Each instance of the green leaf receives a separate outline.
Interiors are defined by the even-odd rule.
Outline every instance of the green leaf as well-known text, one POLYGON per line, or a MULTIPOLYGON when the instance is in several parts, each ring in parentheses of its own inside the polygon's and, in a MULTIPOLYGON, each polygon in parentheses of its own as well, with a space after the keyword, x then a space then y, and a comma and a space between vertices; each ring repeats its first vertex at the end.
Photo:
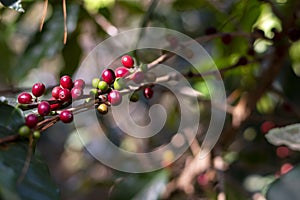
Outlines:
MULTIPOLYGON (((20 142, 3 145, 0 146, 0 199, 9 200, 41 200, 39 199, 48 200, 60 199, 58 190, 52 181, 46 164, 43 162, 39 154, 37 154, 32 159, 28 170, 23 180, 20 184, 16 183, 21 174, 26 159, 28 148, 28 143, 21 141, 20 142)), ((16 134, 20 126, 24 124, 24 118, 20 110, 9 105, 0 103, 0 138, 4 137, 8 135, 16 134)))
POLYGON ((112 193, 111 198, 112 200, 123 199, 159 199, 160 196, 166 184, 168 178, 168 174, 166 170, 161 170, 163 171, 159 171, 145 174, 132 174, 124 178, 121 182, 116 184, 112 193))
MULTIPOLYGON (((57 6, 53 8, 53 13, 51 17, 44 25, 43 31, 39 32, 35 35, 26 49, 24 54, 19 58, 17 63, 12 69, 14 77, 14 80, 19 80, 25 76, 29 71, 31 69, 38 66, 41 60, 45 58, 49 58, 55 55, 61 51, 64 46, 63 41, 64 31, 64 27, 63 12, 61 6, 57 6)), ((71 34, 75 29, 77 25, 78 16, 79 12, 79 4, 67 4, 67 20, 68 34, 71 34)))
POLYGON ((277 146, 281 145, 285 145, 294 150, 299 151, 300 151, 300 123, 295 124, 290 125, 280 128, 275 128, 270 130, 265 136, 268 141, 272 144, 277 146))
POLYGON ((274 182, 271 184, 266 196, 268 200, 274 200, 293 199, 299 199, 300 195, 299 184, 300 186, 300 165, 298 165, 286 174, 282 176, 274 182))

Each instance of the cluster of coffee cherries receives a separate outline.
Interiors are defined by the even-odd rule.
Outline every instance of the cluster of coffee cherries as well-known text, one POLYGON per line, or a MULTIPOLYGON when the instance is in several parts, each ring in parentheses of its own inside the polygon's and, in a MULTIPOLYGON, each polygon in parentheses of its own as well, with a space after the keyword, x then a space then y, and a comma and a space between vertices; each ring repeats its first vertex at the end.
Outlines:
MULTIPOLYGON (((149 76, 150 73, 146 73, 147 69, 147 65, 135 66, 134 64, 134 60, 130 55, 125 55, 121 58, 121 62, 123 66, 119 67, 114 70, 108 68, 103 71, 100 78, 94 78, 92 81, 92 85, 93 89, 91 90, 91 94, 95 95, 95 97, 99 97, 102 101, 97 105, 97 110, 102 114, 106 114, 108 111, 108 105, 115 106, 119 105, 122 101, 122 96, 119 91, 126 88, 129 81, 133 81, 136 85, 142 83, 145 79, 153 81, 155 80, 155 76, 152 74, 149 76)), ((153 91, 152 87, 144 87, 143 90, 143 94, 146 99, 150 99, 153 95, 153 91)), ((139 95, 137 90, 130 97, 130 101, 135 102, 139 100, 139 95)))
POLYGON ((66 108, 72 101, 72 99, 75 100, 79 98, 83 95, 83 90, 85 86, 85 81, 81 79, 78 79, 73 82, 72 78, 66 75, 61 77, 59 86, 55 86, 52 90, 52 97, 47 100, 40 100, 39 98, 45 93, 46 89, 44 84, 40 82, 39 83, 35 83, 32 87, 31 93, 27 92, 22 92, 18 97, 18 102, 22 108, 30 108, 30 106, 37 108, 37 113, 32 113, 27 115, 25 119, 25 125, 19 129, 19 134, 23 136, 28 136, 32 130, 34 137, 39 137, 39 133, 37 127, 38 123, 46 116, 59 115, 59 120, 65 123, 69 123, 73 121, 73 114, 70 110, 66 109, 60 111, 56 111, 61 108, 66 108))

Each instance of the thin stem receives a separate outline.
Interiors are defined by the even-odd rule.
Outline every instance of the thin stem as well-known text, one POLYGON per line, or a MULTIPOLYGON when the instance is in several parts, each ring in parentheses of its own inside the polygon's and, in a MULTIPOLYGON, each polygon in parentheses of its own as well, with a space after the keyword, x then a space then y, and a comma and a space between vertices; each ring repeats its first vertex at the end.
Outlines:
POLYGON ((48 0, 45 0, 44 5, 42 17, 40 25, 40 31, 42 31, 44 23, 47 13, 48 4, 48 0))
POLYGON ((62 5, 63 5, 63 9, 64 23, 64 39, 63 41, 65 45, 67 41, 67 31, 68 33, 67 28, 67 15, 66 4, 66 0, 61 1, 63 2, 62 5))

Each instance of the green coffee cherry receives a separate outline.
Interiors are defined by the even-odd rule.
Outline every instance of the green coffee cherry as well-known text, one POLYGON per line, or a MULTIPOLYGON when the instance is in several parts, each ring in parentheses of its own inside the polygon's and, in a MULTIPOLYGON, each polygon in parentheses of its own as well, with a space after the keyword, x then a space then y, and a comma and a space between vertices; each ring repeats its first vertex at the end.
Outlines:
POLYGON ((96 88, 90 90, 90 95, 95 96, 95 98, 98 94, 98 89, 94 89, 96 88))
POLYGON ((30 133, 30 128, 28 126, 24 125, 25 126, 21 126, 18 131, 18 134, 23 137, 28 137, 30 133))
POLYGON ((35 139, 39 139, 41 135, 39 131, 35 131, 33 132, 33 136, 35 139))
POLYGON ((106 114, 108 111, 108 106, 107 105, 103 103, 104 104, 100 104, 97 108, 98 112, 101 114, 106 114))
POLYGON ((135 91, 130 97, 130 101, 135 102, 137 102, 139 100, 139 96, 138 92, 135 91))
POLYGON ((117 90, 121 90, 125 88, 126 84, 123 78, 117 78, 114 82, 114 89, 117 90))
POLYGON ((104 81, 100 81, 98 84, 97 88, 103 92, 107 91, 109 87, 108 83, 104 81))
POLYGON ((97 88, 100 81, 100 79, 98 78, 94 78, 92 81, 92 86, 93 88, 97 88))

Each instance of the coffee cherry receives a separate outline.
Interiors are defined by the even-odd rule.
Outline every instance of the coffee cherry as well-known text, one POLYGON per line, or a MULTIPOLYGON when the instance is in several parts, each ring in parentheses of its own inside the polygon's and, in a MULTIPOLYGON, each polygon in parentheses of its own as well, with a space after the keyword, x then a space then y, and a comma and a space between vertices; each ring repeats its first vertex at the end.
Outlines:
POLYGON ((56 99, 60 98, 59 97, 59 93, 61 89, 61 87, 59 86, 57 86, 53 88, 52 91, 52 97, 54 97, 56 99))
POLYGON ((73 115, 71 111, 67 110, 63 110, 60 114, 59 117, 61 121, 65 123, 69 123, 73 121, 73 115))
POLYGON ((103 81, 107 82, 108 85, 109 83, 109 85, 113 83, 115 79, 115 75, 113 70, 109 69, 105 69, 102 74, 102 76, 101 76, 103 81))
POLYGON ((94 89, 91 89, 89 93, 90 95, 95 97, 98 96, 98 89, 92 88, 94 89))
POLYGON ((71 77, 67 75, 63 76, 62 76, 60 80, 60 83, 61 87, 67 89, 71 89, 73 86, 73 82, 71 77))
POLYGON ((44 84, 39 82, 40 83, 35 83, 32 88, 32 93, 35 97, 39 97, 43 95, 45 91, 45 86, 44 84))
POLYGON ((139 100, 139 96, 138 92, 134 91, 136 92, 132 92, 134 93, 130 96, 130 101, 135 102, 137 102, 139 100))
POLYGON ((124 67, 119 67, 115 70, 115 74, 116 78, 121 77, 123 77, 129 75, 130 73, 128 69, 124 67))
POLYGON ((223 44, 227 45, 231 43, 232 39, 232 36, 230 34, 226 33, 222 35, 221 40, 223 43, 223 44))
POLYGON ((114 89, 117 90, 121 90, 125 88, 126 84, 124 80, 125 79, 119 78, 117 78, 114 82, 114 89))
POLYGON ((40 104, 39 102, 38 108, 38 112, 41 116, 45 116, 49 114, 51 110, 50 104, 48 102, 44 101, 43 100, 40 104))
POLYGON ((71 93, 72 99, 77 99, 83 95, 83 89, 82 88, 74 87, 73 89, 72 87, 71 93))
POLYGON ((92 86, 93 88, 97 88, 100 81, 100 79, 98 78, 94 78, 92 81, 92 86))
POLYGON ((152 98, 154 92, 153 91, 151 87, 148 87, 144 89, 143 93, 145 97, 145 98, 149 99, 152 98))
MULTIPOLYGON (((57 110, 61 107, 62 103, 53 103, 55 104, 50 104, 51 111, 57 110)), ((53 97, 51 98, 49 99, 51 100, 55 100, 57 99, 53 97)))
POLYGON ((23 104, 28 104, 32 103, 32 97, 30 93, 25 92, 21 93, 18 97, 18 103, 23 104))
POLYGON ((132 57, 128 55, 124 55, 121 59, 121 61, 124 67, 131 68, 133 67, 134 63, 134 61, 132 57))
POLYGON ((237 64, 237 65, 241 65, 241 66, 249 64, 248 63, 248 59, 246 58, 247 57, 241 56, 238 61, 237 64))
POLYGON ((97 88, 100 90, 102 91, 100 92, 104 92, 108 90, 109 88, 109 84, 108 86, 107 82, 103 81, 100 81, 98 84, 97 88))
POLYGON ((21 126, 18 131, 18 134, 23 137, 28 137, 30 133, 30 128, 28 126, 24 125, 25 126, 21 126))
POLYGON ((104 103, 100 104, 97 108, 98 112, 101 114, 106 114, 108 111, 108 106, 105 104, 104 103))
POLYGON ((74 81, 74 83, 73 87, 75 88, 75 87, 79 88, 84 89, 85 85, 85 81, 81 79, 78 79, 74 81))
POLYGON ((118 93, 120 92, 116 90, 112 90, 108 95, 108 101, 112 104, 110 105, 116 106, 120 104, 122 100, 122 97, 120 93, 118 93))
POLYGON ((33 114, 29 114, 26 118, 25 120, 25 124, 30 128, 32 128, 36 126, 39 120, 37 115, 33 114))
POLYGON ((72 97, 71 94, 71 93, 68 89, 62 88, 59 92, 59 99, 65 102, 70 101, 72 97))
POLYGON ((38 139, 39 139, 41 135, 39 131, 34 131, 33 134, 33 138, 38 139))
POLYGON ((138 71, 136 72, 135 72, 131 78, 134 82, 138 84, 142 82, 143 82, 145 76, 143 72, 138 71))
POLYGON ((260 129, 261 127, 261 132, 264 134, 268 133, 268 131, 276 127, 276 124, 274 122, 270 121, 266 121, 261 125, 260 129))
POLYGON ((216 34, 217 33, 217 29, 214 27, 208 27, 205 31, 205 35, 209 35, 216 34))

